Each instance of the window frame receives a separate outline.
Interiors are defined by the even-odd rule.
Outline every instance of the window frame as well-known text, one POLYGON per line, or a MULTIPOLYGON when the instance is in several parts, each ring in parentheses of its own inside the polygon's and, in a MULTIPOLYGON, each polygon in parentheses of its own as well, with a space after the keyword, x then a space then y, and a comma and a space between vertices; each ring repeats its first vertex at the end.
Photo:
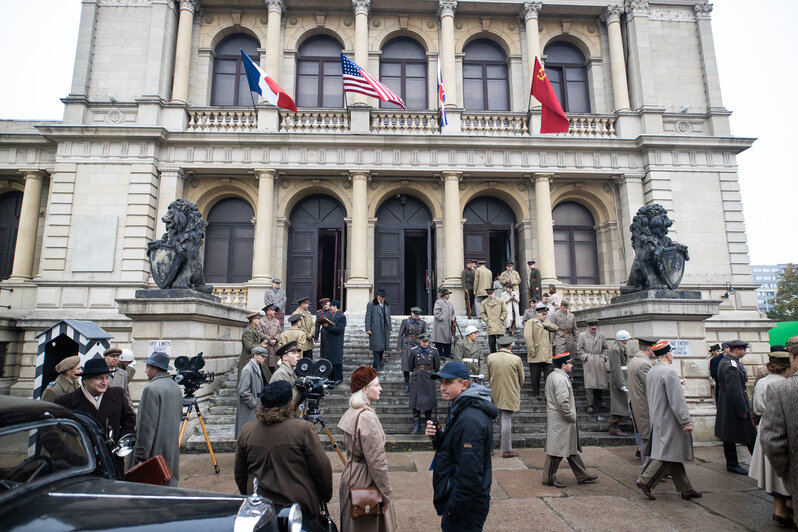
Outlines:
MULTIPOLYGON (((242 79, 246 80, 246 73, 241 55, 214 54, 211 82, 210 106, 215 107, 249 107, 252 103, 245 103, 237 102, 240 91, 242 79), (234 88, 234 98, 232 104, 220 103, 214 103, 217 92, 217 76, 228 76, 232 74, 217 72, 220 60, 231 61, 235 61, 234 88)), ((242 37, 250 40, 255 44, 256 48, 259 46, 255 38, 245 33, 235 33, 227 37, 217 44, 214 50, 218 49, 222 45, 227 41, 242 37)), ((260 64, 260 56, 247 53, 248 57, 256 64, 260 64)))
MULTIPOLYGON (((568 244, 570 261, 570 271, 567 276, 568 277, 567 284, 573 285, 577 286, 581 284, 588 285, 596 285, 600 284, 600 273, 598 251, 598 235, 596 234, 595 225, 559 225, 555 223, 553 226, 555 250, 558 244, 568 244), (593 275, 586 275, 587 272, 580 271, 578 267, 575 233, 580 231, 589 232, 592 238, 591 252, 592 252, 595 266, 593 275), (557 232, 568 232, 567 240, 557 238, 557 232), (589 278, 588 282, 580 282, 580 278, 589 278)), ((593 218, 592 213, 583 205, 574 201, 564 201, 555 206, 552 210, 552 218, 556 208, 569 203, 577 206, 583 209, 593 218)), ((557 273, 558 278, 565 282, 564 276, 557 273)))
MULTIPOLYGON (((465 110, 470 111, 497 112, 510 111, 511 105, 509 59, 503 49, 496 43, 488 39, 478 39, 467 44, 464 48, 464 54, 462 63, 463 73, 463 86, 466 80, 477 79, 477 78, 465 78, 465 70, 467 66, 481 66, 482 72, 481 78, 482 84, 482 105, 480 109, 475 109, 466 107, 465 96, 463 100, 465 110), (506 109, 490 109, 488 103, 490 100, 488 88, 488 81, 489 81, 487 69, 494 66, 499 66, 503 67, 505 87, 506 105, 506 109), (501 51, 505 58, 504 61, 494 60, 469 60, 465 49, 479 43, 490 43, 492 46, 501 51)), ((496 80, 500 78, 490 78, 496 80)))
MULTIPOLYGON (((404 102, 408 103, 407 90, 407 81, 406 68, 407 64, 422 65, 424 74, 423 78, 413 78, 416 79, 423 79, 423 102, 422 107, 410 107, 408 104, 408 109, 418 109, 425 110, 429 109, 428 90, 428 64, 426 58, 426 51, 421 44, 409 37, 398 37, 389 41, 383 48, 383 53, 386 47, 398 41, 403 40, 409 41, 417 45, 424 55, 421 59, 411 58, 387 58, 381 57, 380 62, 379 80, 384 83, 383 78, 383 66, 387 64, 393 65, 399 64, 401 68, 401 73, 399 77, 400 83, 399 91, 394 90, 404 102)), ((395 109, 395 104, 380 101, 380 108, 395 109)), ((394 79, 396 77, 390 76, 394 79)))
MULTIPOLYGON (((587 114, 592 113, 590 94, 590 80, 587 70, 587 60, 581 50, 573 44, 566 41, 555 41, 548 44, 545 49, 548 49, 554 45, 564 44, 574 48, 584 59, 584 63, 576 63, 560 62, 548 59, 548 53, 544 51, 546 57, 544 69, 551 80, 550 70, 556 70, 559 74, 561 80, 560 84, 562 88, 562 98, 559 100, 564 112, 569 113, 578 113, 587 114), (570 109, 569 89, 569 85, 567 73, 567 68, 580 68, 584 73, 584 97, 587 107, 587 111, 576 111, 570 109)), ((570 82, 575 85, 577 81, 570 82)), ((553 87, 556 95, 557 90, 553 87)), ((579 79, 578 83, 583 82, 579 79)))
POLYGON ((306 108, 333 109, 345 108, 346 96, 343 87, 342 73, 339 72, 339 81, 342 87, 341 94, 341 99, 337 106, 324 106, 324 82, 325 78, 324 69, 325 64, 337 64, 340 72, 341 66, 341 61, 340 56, 301 56, 302 48, 310 43, 314 40, 322 40, 327 39, 336 43, 341 51, 343 50, 342 44, 334 38, 323 34, 312 36, 305 40, 297 49, 296 61, 295 90, 297 107, 306 108), (302 102, 300 93, 301 67, 302 63, 307 64, 315 63, 317 67, 316 72, 316 101, 315 105, 306 105, 302 102))

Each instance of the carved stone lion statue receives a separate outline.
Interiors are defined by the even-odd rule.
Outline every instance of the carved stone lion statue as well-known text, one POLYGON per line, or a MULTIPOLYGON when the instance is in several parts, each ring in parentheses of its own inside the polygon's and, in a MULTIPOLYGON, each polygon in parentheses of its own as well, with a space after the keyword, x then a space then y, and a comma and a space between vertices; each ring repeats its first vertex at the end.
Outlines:
POLYGON ((161 239, 148 242, 147 253, 153 278, 161 289, 191 289, 208 293, 212 293, 212 286, 205 284, 203 267, 199 254, 204 236, 205 223, 196 205, 183 199, 177 199, 170 204, 166 213, 162 220, 165 224, 166 231, 161 239))
POLYGON ((632 244, 635 255, 627 285, 621 287, 621 292, 626 293, 654 289, 676 289, 681 281, 684 272, 685 262, 689 260, 689 254, 686 246, 673 241, 667 236, 668 230, 673 224, 663 206, 657 203, 639 208, 630 227, 632 244))

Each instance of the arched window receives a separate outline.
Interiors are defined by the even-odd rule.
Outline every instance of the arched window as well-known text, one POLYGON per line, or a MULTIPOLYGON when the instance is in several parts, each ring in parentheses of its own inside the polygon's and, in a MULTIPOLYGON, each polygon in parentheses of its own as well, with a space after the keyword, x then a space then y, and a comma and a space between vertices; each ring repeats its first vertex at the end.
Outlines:
POLYGON ((245 200, 238 198, 227 198, 218 202, 210 211, 207 218, 208 224, 206 231, 204 268, 206 281, 210 283, 242 283, 251 279, 253 254, 254 228, 252 221, 254 214, 252 206, 245 200))
POLYGON ((509 110, 509 91, 507 61, 504 51, 494 42, 484 39, 477 39, 464 47, 463 73, 463 96, 465 110, 481 110, 496 111, 509 110))
POLYGON ((328 36, 321 35, 310 38, 298 48, 296 104, 299 107, 343 108, 343 86, 340 54, 342 47, 336 40, 328 36))
POLYGON ((573 202, 564 202, 559 204, 553 209, 556 274, 560 281, 570 284, 599 284, 598 260, 594 219, 590 212, 580 204, 573 202))
POLYGON ((0 280, 10 277, 12 270, 16 240, 18 230, 23 193, 17 191, 13 191, 0 195, 0 280))
MULTIPOLYGON (((380 68, 380 81, 401 97, 405 103, 408 109, 427 109, 427 73, 426 54, 424 48, 411 38, 401 37, 390 41, 383 47, 380 68)), ((380 107, 395 108, 395 104, 389 104, 381 102, 380 107)))
POLYGON ((564 111, 574 113, 590 113, 590 107, 586 63, 585 57, 577 47, 567 42, 560 41, 549 44, 543 52, 546 56, 545 67, 547 75, 564 111))
POLYGON ((216 48, 213 70, 213 79, 211 95, 211 106, 252 106, 253 97, 250 93, 242 58, 241 49, 257 64, 260 63, 257 40, 245 34, 234 34, 223 39, 216 48))

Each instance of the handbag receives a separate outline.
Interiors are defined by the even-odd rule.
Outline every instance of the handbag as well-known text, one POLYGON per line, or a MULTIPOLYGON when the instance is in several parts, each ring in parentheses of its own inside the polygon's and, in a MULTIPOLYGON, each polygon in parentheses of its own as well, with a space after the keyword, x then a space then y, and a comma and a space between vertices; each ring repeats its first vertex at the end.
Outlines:
POLYGON ((125 472, 125 481, 158 485, 166 485, 173 477, 172 473, 163 456, 159 454, 141 462, 125 472))
MULTIPOLYGON (((383 500, 381 494, 377 488, 373 486, 362 488, 352 488, 351 483, 351 468, 350 470, 349 488, 350 500, 350 515, 352 519, 357 519, 364 516, 379 516, 382 511, 382 506, 383 500)), ((357 443, 357 427, 359 422, 359 418, 363 411, 361 411, 356 418, 356 423, 354 433, 354 443, 357 443)), ((354 457, 354 450, 355 444, 353 444, 352 456, 354 457)))

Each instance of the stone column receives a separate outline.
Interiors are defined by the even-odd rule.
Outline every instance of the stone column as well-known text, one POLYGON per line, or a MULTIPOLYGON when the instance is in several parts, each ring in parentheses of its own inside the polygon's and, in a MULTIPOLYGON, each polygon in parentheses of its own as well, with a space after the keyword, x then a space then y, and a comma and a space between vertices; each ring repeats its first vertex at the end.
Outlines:
POLYGON ((17 281, 30 280, 33 276, 33 266, 37 235, 42 186, 44 172, 37 170, 24 171, 25 183, 22 202, 11 277, 10 281, 17 281))
POLYGON ((166 214, 169 204, 175 200, 183 197, 184 184, 186 177, 184 170, 178 167, 172 167, 170 168, 160 168, 160 179, 158 189, 158 201, 155 239, 161 238, 166 230, 162 217, 166 214))
POLYGON ((268 14, 266 40, 266 52, 265 63, 263 67, 266 73, 280 85, 279 70, 280 66, 281 48, 280 42, 281 34, 281 19, 285 4, 284 0, 265 0, 268 10, 268 14))
POLYGON ((351 180, 352 199, 351 228, 349 241, 350 247, 350 272, 349 279, 346 284, 347 292, 346 306, 347 310, 359 314, 364 313, 366 304, 370 299, 371 285, 367 271, 368 257, 368 183, 369 171, 358 170, 349 172, 351 180))
POLYGON ((626 74, 626 68, 623 50, 623 45, 620 24, 620 18, 624 8, 621 6, 615 5, 607 7, 604 16, 608 31, 609 48, 613 88, 614 104, 615 110, 629 110, 629 97, 626 74))
POLYGON ((276 169, 255 169, 258 180, 258 194, 254 242, 252 276, 253 280, 268 282, 272 276, 271 268, 273 216, 274 186, 274 180, 276 176, 276 169))
MULTIPOLYGON (((351 0, 355 14, 355 32, 354 55, 354 61, 361 67, 368 70, 368 58, 369 44, 368 40, 369 24, 368 18, 370 6, 370 0, 351 0)), ((368 106, 369 102, 366 96, 358 93, 354 94, 353 104, 359 106, 368 106)))
POLYGON ((439 14, 441 22, 440 47, 440 56, 442 64, 442 74, 443 82, 446 92, 446 108, 450 107, 455 108, 460 107, 459 100, 457 96, 457 82, 455 64, 454 13, 457 6, 457 0, 439 0, 439 14))
POLYGON ((459 186, 461 173, 453 171, 443 171, 442 176, 444 183, 444 215, 443 226, 445 238, 444 247, 444 279, 443 284, 455 293, 449 298, 456 308, 464 305, 461 295, 461 274, 464 262, 463 249, 463 233, 461 221, 462 214, 460 200, 460 190, 459 186))
POLYGON ((644 195, 643 180, 645 174, 641 173, 626 173, 614 177, 618 190, 618 198, 620 210, 620 231, 624 252, 624 260, 626 272, 630 270, 634 257, 634 251, 631 244, 631 236, 629 232, 629 228, 638 209, 646 204, 644 195))
MULTIPOLYGON (((531 84, 534 74, 535 58, 541 56, 538 22, 539 14, 542 8, 542 2, 526 1, 523 6, 522 15, 525 23, 527 46, 527 56, 528 70, 530 75, 528 85, 531 89, 531 84)), ((541 106, 535 98, 530 96, 530 108, 536 108, 541 106)))
POLYGON ((175 54, 174 75, 172 93, 172 102, 188 103, 188 84, 190 63, 193 22, 194 15, 198 8, 199 0, 180 0, 180 11, 175 54))
POLYGON ((548 283, 557 283, 555 260, 552 209, 550 193, 550 184, 554 174, 548 173, 536 173, 534 176, 537 232, 538 240, 538 264, 544 288, 548 283))

